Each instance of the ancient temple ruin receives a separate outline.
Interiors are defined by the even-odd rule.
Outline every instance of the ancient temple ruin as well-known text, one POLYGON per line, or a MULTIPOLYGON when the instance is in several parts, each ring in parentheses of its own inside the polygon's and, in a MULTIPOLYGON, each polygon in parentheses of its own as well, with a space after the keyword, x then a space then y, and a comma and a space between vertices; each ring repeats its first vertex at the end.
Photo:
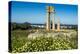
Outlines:
MULTIPOLYGON (((52 6, 47 6, 47 16, 46 29, 48 31, 53 30, 54 32, 55 28, 55 8, 52 6), (50 19, 52 16, 52 30, 51 28, 51 24, 50 21, 51 23, 50 19)), ((56 19, 58 20, 57 25, 57 31, 60 31, 60 19, 56 19)))

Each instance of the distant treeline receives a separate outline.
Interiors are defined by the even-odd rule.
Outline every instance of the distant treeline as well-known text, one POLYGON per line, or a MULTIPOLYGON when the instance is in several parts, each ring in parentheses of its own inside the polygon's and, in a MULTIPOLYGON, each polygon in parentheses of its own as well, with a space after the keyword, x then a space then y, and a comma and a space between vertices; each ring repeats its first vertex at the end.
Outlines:
POLYGON ((38 27, 31 26, 31 24, 27 22, 23 23, 17 23, 14 22, 10 23, 11 27, 10 25, 11 29, 12 30, 18 30, 18 29, 22 30, 33 29, 37 29, 38 27))
MULTIPOLYGON (((40 26, 41 25, 46 26, 46 24, 33 24, 27 22, 23 23, 21 23, 11 22, 10 24, 9 22, 11 30, 19 30, 17 29, 24 30, 33 29, 37 29, 41 28, 42 29, 41 27, 38 27, 38 25, 40 26), (37 25, 35 26, 30 26, 32 25, 37 25)), ((64 28, 60 28, 62 29, 71 29, 78 30, 78 25, 72 25, 64 24, 59 25, 62 26, 67 26, 67 28, 62 27, 64 28), (68 27, 71 26, 71 28, 68 27)), ((57 24, 55 24, 55 29, 57 29, 57 24)), ((52 29, 52 25, 51 23, 51 27, 52 29)))

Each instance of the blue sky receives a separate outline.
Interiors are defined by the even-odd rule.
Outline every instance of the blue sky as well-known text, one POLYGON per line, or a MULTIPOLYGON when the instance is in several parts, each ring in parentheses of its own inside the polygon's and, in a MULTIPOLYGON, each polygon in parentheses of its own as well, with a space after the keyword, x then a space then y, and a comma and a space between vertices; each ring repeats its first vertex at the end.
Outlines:
POLYGON ((12 4, 11 7, 11 21, 14 22, 21 23, 25 22, 34 23, 42 23, 42 24, 46 23, 47 12, 46 14, 47 10, 46 12, 46 6, 53 6, 55 9, 55 13, 56 11, 55 16, 55 23, 57 23, 57 19, 60 18, 60 23, 63 24, 78 24, 78 6, 76 5, 71 5, 57 4, 43 3, 38 3, 26 2, 22 2, 14 1, 10 4, 12 4))

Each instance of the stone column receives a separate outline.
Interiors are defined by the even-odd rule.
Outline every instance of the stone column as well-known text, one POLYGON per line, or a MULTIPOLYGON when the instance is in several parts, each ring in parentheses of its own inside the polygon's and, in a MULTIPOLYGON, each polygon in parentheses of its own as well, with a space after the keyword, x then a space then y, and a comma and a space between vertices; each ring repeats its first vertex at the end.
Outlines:
POLYGON ((58 19, 57 27, 57 31, 60 31, 60 19, 58 19))
POLYGON ((55 28, 55 11, 53 7, 53 11, 54 10, 52 14, 53 14, 52 19, 53 23, 52 24, 52 29, 54 32, 55 28))
MULTIPOLYGON (((50 30, 50 24, 51 26, 50 22, 50 19, 54 9, 53 8, 52 6, 47 6, 47 19, 46 30, 50 31, 48 30, 50 30)), ((54 22, 54 21, 53 20, 53 22, 54 22)))
POLYGON ((49 10, 50 12, 50 7, 48 5, 47 7, 47 18, 46 29, 48 31, 50 31, 50 13, 49 10))

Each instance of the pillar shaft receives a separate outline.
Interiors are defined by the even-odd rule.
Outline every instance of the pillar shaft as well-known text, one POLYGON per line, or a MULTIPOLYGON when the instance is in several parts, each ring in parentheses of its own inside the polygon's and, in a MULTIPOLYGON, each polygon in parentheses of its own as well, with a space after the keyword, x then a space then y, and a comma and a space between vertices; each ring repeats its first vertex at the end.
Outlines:
POLYGON ((46 26, 47 31, 50 31, 50 13, 48 13, 47 17, 48 15, 47 20, 47 28, 46 26))
POLYGON ((55 25, 54 20, 55 22, 54 17, 54 13, 53 15, 52 22, 53 20, 52 25, 52 29, 54 32, 55 28, 55 25))
POLYGON ((53 7, 51 6, 47 6, 47 19, 46 30, 49 31, 50 31, 51 26, 49 25, 51 25, 50 22, 50 17, 53 11, 53 7))
POLYGON ((60 31, 60 20, 58 19, 57 27, 57 31, 60 31))

